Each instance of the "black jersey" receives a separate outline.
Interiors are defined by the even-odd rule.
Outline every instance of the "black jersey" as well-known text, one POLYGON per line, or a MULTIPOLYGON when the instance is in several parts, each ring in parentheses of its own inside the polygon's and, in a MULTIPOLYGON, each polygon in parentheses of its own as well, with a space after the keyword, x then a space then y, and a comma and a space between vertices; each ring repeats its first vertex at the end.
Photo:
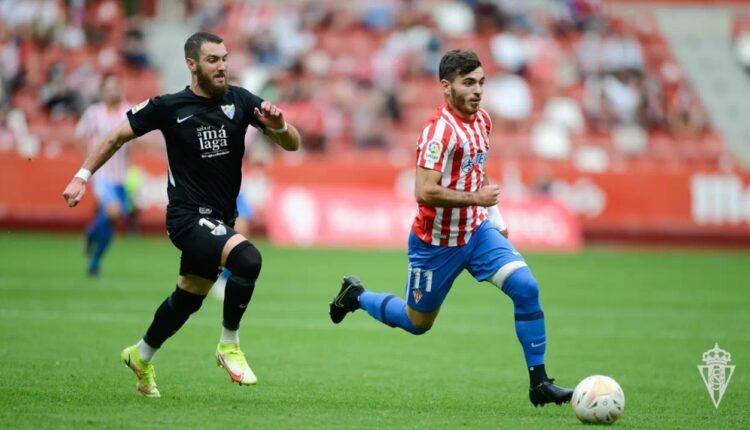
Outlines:
POLYGON ((232 218, 236 209, 236 200, 241 184, 241 165, 244 152, 244 139, 248 124, 263 131, 264 126, 253 113, 255 107, 260 107, 262 99, 241 87, 229 86, 228 92, 223 97, 210 99, 196 95, 187 87, 180 92, 159 96, 145 101, 133 107, 127 114, 132 129, 138 137, 154 129, 160 129, 165 138, 168 160, 168 214, 183 208, 192 211, 197 209, 221 219, 232 218))

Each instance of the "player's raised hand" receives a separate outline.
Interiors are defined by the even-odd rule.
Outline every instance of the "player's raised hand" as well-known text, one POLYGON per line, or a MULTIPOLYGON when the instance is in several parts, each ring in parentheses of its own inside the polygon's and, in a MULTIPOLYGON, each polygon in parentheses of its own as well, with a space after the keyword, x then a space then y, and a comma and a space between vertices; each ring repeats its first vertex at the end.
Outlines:
POLYGON ((69 207, 74 207, 81 201, 84 196, 86 189, 86 182, 80 178, 74 177, 63 192, 63 196, 66 201, 69 207))
POLYGON ((477 194, 477 205, 487 207, 492 206, 497 204, 500 191, 500 187, 494 184, 490 184, 481 187, 477 194))
POLYGON ((278 129, 283 128, 285 121, 282 110, 276 106, 267 101, 261 103, 260 109, 256 107, 254 111, 255 116, 266 126, 273 129, 278 129))

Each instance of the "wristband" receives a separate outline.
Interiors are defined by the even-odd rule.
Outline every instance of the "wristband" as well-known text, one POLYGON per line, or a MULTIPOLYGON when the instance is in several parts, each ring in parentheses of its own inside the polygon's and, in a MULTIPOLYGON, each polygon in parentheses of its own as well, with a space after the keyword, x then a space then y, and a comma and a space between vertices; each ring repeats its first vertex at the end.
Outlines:
POLYGON ((507 226, 501 214, 500 214, 497 204, 487 208, 488 216, 490 221, 497 229, 501 231, 507 229, 507 226))
POLYGON ((85 182, 89 180, 92 175, 91 171, 87 170, 88 169, 81 168, 75 175, 74 177, 81 179, 85 182))
POLYGON ((277 129, 268 127, 268 129, 274 133, 279 134, 288 131, 288 124, 285 122, 283 126, 283 127, 277 129))

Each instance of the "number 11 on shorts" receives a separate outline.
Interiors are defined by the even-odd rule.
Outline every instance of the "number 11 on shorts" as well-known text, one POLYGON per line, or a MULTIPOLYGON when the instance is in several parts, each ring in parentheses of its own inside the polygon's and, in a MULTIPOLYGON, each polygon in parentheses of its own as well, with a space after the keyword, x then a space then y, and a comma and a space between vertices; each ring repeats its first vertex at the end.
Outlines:
POLYGON ((430 293, 432 289, 432 279, 433 275, 432 271, 416 268, 409 265, 408 270, 408 275, 406 289, 406 293, 407 297, 411 293, 416 303, 420 301, 423 295, 423 293, 420 287, 420 283, 424 282, 424 287, 423 289, 425 293, 430 293))

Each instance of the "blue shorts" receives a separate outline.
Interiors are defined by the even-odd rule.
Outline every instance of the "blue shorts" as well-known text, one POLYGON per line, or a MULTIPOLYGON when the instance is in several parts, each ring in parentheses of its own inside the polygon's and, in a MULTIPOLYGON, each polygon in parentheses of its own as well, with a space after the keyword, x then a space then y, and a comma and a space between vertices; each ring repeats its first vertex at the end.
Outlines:
POLYGON ((490 278, 502 267, 510 262, 525 261, 508 240, 495 229, 489 221, 485 221, 474 233, 466 245, 453 247, 429 245, 410 232, 408 245, 409 274, 406 286, 406 301, 410 308, 426 313, 439 309, 457 276, 466 268, 477 281, 484 281, 490 278))
POLYGON ((236 201, 237 213, 238 218, 247 220, 251 220, 253 215, 252 209, 245 198, 240 191, 237 197, 236 201))
POLYGON ((107 207, 114 203, 119 204, 121 215, 127 215, 130 211, 130 207, 124 185, 106 180, 95 180, 93 186, 93 190, 98 202, 98 206, 100 210, 105 211, 107 207))

